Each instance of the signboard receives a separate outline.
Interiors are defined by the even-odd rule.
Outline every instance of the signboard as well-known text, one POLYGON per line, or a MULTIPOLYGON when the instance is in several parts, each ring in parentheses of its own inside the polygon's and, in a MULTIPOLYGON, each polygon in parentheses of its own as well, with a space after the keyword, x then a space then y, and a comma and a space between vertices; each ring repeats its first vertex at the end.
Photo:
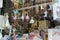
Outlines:
POLYGON ((0 8, 2 8, 3 4, 3 0, 0 0, 0 8))
POLYGON ((60 29, 48 29, 48 40, 60 40, 60 29))

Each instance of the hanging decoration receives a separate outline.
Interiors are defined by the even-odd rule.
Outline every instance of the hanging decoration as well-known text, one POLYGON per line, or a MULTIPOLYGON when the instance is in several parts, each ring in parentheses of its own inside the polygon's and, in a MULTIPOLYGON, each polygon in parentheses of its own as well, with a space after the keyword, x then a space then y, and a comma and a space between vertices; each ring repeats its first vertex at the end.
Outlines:
POLYGON ((28 22, 30 18, 28 14, 28 12, 25 18, 28 22))
POLYGON ((45 11, 44 14, 45 14, 44 17, 47 17, 47 13, 49 12, 45 11))
POLYGON ((44 9, 43 5, 41 3, 41 9, 44 9))
POLYGON ((6 13, 5 18, 5 26, 8 28, 10 28, 10 24, 8 18, 9 18, 8 13, 6 13))
POLYGON ((17 15, 16 14, 13 18, 15 21, 17 19, 17 15))
POLYGON ((13 12, 15 16, 18 12, 18 10, 16 9, 14 10, 13 11, 13 12))
POLYGON ((23 13, 21 17, 22 21, 24 21, 24 17, 23 13))
POLYGON ((30 24, 33 24, 34 22, 33 16, 32 18, 31 16, 30 24))

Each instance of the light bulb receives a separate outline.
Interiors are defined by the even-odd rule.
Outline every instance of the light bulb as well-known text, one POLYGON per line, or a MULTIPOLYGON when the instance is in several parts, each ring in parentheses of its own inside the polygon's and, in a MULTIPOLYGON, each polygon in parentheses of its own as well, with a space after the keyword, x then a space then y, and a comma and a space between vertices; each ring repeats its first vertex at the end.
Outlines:
POLYGON ((30 22, 32 25, 34 22, 34 20, 32 16, 30 22))

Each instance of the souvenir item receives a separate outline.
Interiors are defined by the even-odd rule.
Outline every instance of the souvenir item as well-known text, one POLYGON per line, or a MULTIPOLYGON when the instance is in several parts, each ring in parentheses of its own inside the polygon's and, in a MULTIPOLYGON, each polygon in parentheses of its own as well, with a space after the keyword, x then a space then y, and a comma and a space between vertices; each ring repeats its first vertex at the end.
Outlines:
POLYGON ((41 9, 44 9, 43 6, 44 5, 41 5, 41 9))
POLYGON ((45 14, 44 17, 47 17, 47 13, 49 12, 45 11, 44 14, 45 14))
POLYGON ((8 18, 9 18, 8 13, 6 13, 5 18, 5 25, 8 29, 10 26, 10 24, 8 18))
POLYGON ((21 19, 24 21, 24 15, 22 13, 21 19))
POLYGON ((28 22, 29 20, 30 19, 28 13, 25 18, 28 22))
POLYGON ((32 25, 34 22, 34 20, 32 16, 30 22, 32 25))
POLYGON ((13 10, 15 16, 18 12, 18 11, 16 8, 15 10, 13 10))

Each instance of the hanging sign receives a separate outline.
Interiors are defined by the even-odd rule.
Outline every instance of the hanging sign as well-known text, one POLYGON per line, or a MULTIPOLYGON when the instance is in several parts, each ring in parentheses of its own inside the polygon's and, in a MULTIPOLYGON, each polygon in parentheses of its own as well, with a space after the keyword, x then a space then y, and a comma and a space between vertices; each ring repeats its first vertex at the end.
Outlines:
POLYGON ((3 4, 3 0, 0 0, 0 8, 2 8, 3 4))
POLYGON ((48 40, 60 40, 60 29, 48 29, 48 40))

